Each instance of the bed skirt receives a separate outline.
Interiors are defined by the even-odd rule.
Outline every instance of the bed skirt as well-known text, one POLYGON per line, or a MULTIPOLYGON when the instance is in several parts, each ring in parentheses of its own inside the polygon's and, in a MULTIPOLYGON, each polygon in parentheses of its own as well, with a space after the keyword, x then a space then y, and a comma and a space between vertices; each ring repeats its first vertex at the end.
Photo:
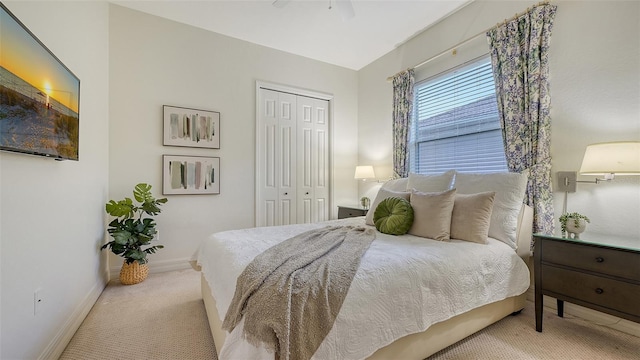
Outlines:
MULTIPOLYGON (((524 308, 526 299, 526 292, 518 296, 510 297, 500 301, 488 304, 453 317, 445 321, 433 325, 423 332, 405 336, 378 350, 367 359, 378 360, 396 358, 421 360, 455 343, 511 314, 524 308)), ((202 275, 201 280, 202 295, 211 331, 217 351, 221 349, 227 334, 221 327, 222 323, 216 307, 216 301, 206 280, 202 275)))

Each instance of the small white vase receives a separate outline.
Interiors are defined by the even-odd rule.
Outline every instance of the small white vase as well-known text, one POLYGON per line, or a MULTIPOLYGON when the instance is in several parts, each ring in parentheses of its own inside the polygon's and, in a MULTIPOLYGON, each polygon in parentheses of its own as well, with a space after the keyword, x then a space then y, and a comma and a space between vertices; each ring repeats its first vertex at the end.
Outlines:
POLYGON ((576 226, 576 220, 573 218, 567 218, 566 225, 567 232, 569 238, 579 239, 580 234, 585 231, 586 227, 586 223, 585 219, 580 218, 579 220, 578 218, 578 226, 576 226))

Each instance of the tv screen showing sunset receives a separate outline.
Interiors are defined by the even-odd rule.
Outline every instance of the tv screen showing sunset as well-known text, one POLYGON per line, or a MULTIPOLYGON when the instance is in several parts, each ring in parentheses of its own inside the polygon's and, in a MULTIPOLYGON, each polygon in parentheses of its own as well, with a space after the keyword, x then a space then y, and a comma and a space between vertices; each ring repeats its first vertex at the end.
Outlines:
POLYGON ((79 134, 79 94, 80 80, 70 71, 0 3, 0 149, 49 156, 57 158, 78 160, 79 134))

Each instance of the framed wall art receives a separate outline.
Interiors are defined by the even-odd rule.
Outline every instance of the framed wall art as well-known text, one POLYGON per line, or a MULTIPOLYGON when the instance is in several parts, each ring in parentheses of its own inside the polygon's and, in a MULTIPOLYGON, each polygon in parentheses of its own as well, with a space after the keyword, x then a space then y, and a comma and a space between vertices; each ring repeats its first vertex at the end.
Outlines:
POLYGON ((193 156, 173 155, 163 155, 163 195, 169 195, 192 194, 220 194, 220 157, 193 156))
POLYGON ((163 145, 217 149, 220 149, 220 112, 163 105, 163 145))

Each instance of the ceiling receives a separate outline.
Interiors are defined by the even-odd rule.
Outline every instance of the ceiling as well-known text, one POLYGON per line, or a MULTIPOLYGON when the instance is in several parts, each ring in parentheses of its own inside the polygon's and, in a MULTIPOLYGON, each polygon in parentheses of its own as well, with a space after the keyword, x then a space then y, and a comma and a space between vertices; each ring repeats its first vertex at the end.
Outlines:
POLYGON ((359 70, 420 32, 473 0, 351 0, 355 16, 344 20, 341 4, 335 3, 346 0, 281 0, 280 7, 272 6, 273 0, 209 0, 203 1, 167 0, 161 1, 111 1, 116 4, 257 44, 355 70, 359 70))

